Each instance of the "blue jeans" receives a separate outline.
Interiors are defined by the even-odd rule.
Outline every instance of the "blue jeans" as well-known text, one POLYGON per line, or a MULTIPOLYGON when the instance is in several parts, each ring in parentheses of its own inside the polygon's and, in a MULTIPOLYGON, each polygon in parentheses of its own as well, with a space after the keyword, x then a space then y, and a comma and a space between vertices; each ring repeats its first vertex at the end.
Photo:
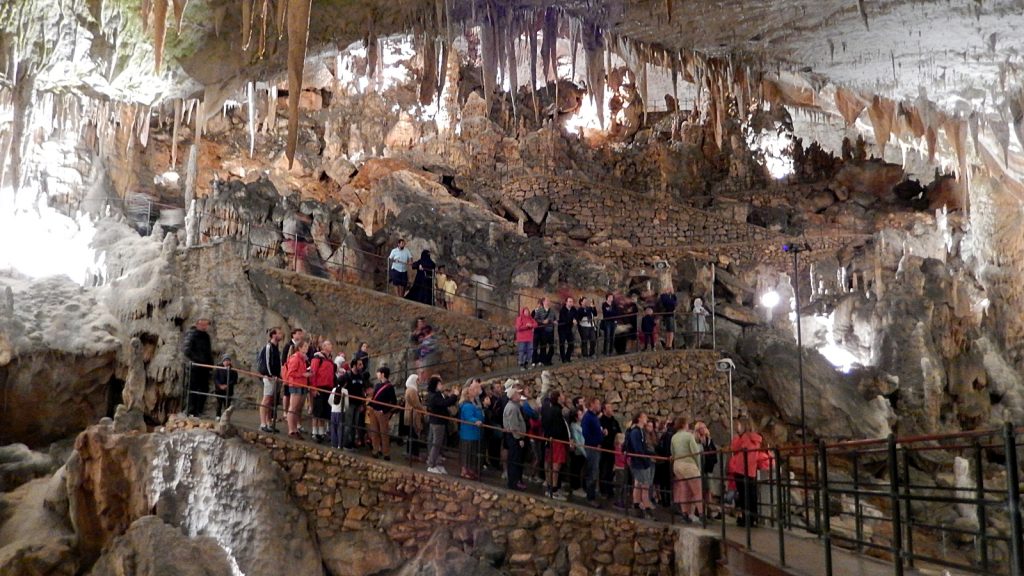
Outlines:
POLYGON ((341 412, 332 412, 331 414, 330 427, 331 446, 335 448, 341 448, 343 443, 344 430, 343 423, 343 418, 344 414, 341 412))
POLYGON ((527 366, 531 363, 533 352, 533 342, 517 342, 518 360, 518 366, 523 367, 527 366))
POLYGON ((591 501, 595 500, 597 496, 600 465, 600 453, 596 448, 586 447, 585 450, 586 460, 584 472, 584 485, 587 500, 591 501))

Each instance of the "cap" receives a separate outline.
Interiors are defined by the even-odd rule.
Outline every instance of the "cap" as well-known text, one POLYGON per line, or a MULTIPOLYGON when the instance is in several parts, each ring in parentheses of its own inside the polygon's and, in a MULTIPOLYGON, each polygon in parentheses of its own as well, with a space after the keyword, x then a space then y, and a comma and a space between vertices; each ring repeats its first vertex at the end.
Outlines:
POLYGON ((222 363, 225 361, 232 360, 231 356, 229 354, 225 354, 221 357, 220 362, 222 363))

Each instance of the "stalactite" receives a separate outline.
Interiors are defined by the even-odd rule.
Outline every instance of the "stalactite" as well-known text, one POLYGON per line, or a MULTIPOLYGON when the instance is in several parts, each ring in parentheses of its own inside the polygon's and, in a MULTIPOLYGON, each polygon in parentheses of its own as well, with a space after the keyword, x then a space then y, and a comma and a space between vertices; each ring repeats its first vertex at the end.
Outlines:
POLYGON ((251 159, 254 155, 254 151, 256 134, 256 112, 255 83, 251 81, 246 84, 247 114, 247 120, 249 136, 249 155, 251 159))
POLYGON ((505 51, 508 61, 506 66, 508 71, 510 88, 509 93, 512 103, 513 115, 514 119, 518 119, 517 99, 519 86, 518 75, 518 64, 517 53, 515 45, 517 34, 515 26, 511 22, 505 27, 506 34, 503 41, 507 42, 507 47, 505 51))
POLYGON ((580 41, 580 22, 574 19, 571 23, 571 39, 570 43, 571 65, 571 74, 570 79, 575 82, 577 67, 577 53, 580 41))
POLYGON ((486 16, 481 26, 480 45, 482 65, 481 70, 485 104, 488 116, 490 114, 492 98, 495 86, 495 75, 497 64, 497 53, 495 43, 495 28, 493 23, 486 16))
POLYGON ((440 99, 444 89, 446 81, 449 56, 450 39, 442 39, 438 40, 440 47, 440 63, 436 83, 436 96, 440 99))
POLYGON ((179 98, 174 100, 172 137, 171 144, 171 168, 172 170, 176 168, 177 153, 178 149, 179 134, 182 116, 183 100, 179 98))
POLYGON ((301 93, 304 62, 307 42, 311 4, 312 0, 293 0, 289 2, 288 13, 288 70, 289 104, 288 133, 286 147, 286 155, 289 161, 289 169, 292 165, 297 144, 298 132, 299 98, 301 93))
POLYGON ((172 0, 173 12, 175 21, 176 31, 180 34, 184 12, 189 0, 172 0))
POLYGON ((151 120, 151 109, 148 107, 140 111, 140 121, 141 123, 139 133, 139 142, 144 149, 148 146, 148 142, 151 120))
POLYGON ((435 91, 438 84, 436 67, 437 65, 436 42, 432 33, 425 33, 422 39, 422 46, 421 50, 423 62, 422 76, 420 81, 419 100, 421 105, 426 106, 433 102, 435 97, 435 91))
POLYGON ((540 114, 536 91, 537 79, 537 57, 538 53, 537 30, 535 22, 527 21, 529 26, 528 33, 528 37, 530 68, 530 89, 532 106, 534 113, 534 121, 539 124, 540 120, 540 114))
POLYGON ((545 79, 547 83, 557 82, 557 33, 559 22, 559 13, 556 8, 550 7, 545 10, 542 42, 541 51, 544 67, 545 79))
POLYGON ((268 131, 272 133, 277 133, 277 119, 278 97, 278 89, 276 85, 271 85, 268 90, 268 100, 267 121, 268 131))
POLYGON ((252 0, 241 0, 241 17, 242 21, 241 34, 241 45, 243 52, 248 50, 251 37, 252 23, 252 0))
MULTIPOLYGON (((278 39, 283 38, 287 27, 287 16, 289 0, 277 0, 276 9, 276 18, 275 18, 278 34, 278 39)), ((294 0, 298 2, 303 0, 294 0)))
POLYGON ((889 140, 892 131, 893 109, 893 104, 891 100, 885 99, 875 95, 871 104, 868 108, 869 117, 871 121, 877 144, 883 157, 885 148, 889 140))
POLYGON ((604 42, 600 28, 596 24, 586 23, 582 33, 582 39, 584 51, 587 81, 591 99, 595 102, 599 123, 602 129, 605 127, 605 78, 606 74, 604 42))
POLYGON ((153 39, 154 43, 155 73, 160 74, 166 29, 166 20, 168 4, 168 0, 153 0, 152 19, 153 17, 153 39))
POLYGON ((263 0, 262 5, 260 31, 259 45, 257 51, 257 58, 263 58, 265 54, 266 48, 267 33, 268 23, 270 19, 269 6, 270 0, 263 0))

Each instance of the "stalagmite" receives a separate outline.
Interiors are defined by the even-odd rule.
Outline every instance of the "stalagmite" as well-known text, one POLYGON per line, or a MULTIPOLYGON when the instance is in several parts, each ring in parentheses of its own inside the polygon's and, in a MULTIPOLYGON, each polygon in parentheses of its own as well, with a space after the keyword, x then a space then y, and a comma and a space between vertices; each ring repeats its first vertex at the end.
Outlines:
POLYGON ((268 131, 275 134, 277 130, 277 121, 278 95, 278 89, 276 85, 270 85, 268 92, 268 105, 266 126, 268 131))
POLYGON ((198 167, 199 143, 197 139, 190 147, 186 168, 184 187, 184 197, 185 205, 190 205, 195 198, 196 187, 198 178, 198 167))
POLYGON ((286 153, 290 169, 293 163, 297 143, 298 131, 299 99, 301 94, 303 70, 308 33, 311 4, 312 0, 290 0, 288 8, 288 59, 289 113, 288 124, 289 130, 287 138, 286 153))

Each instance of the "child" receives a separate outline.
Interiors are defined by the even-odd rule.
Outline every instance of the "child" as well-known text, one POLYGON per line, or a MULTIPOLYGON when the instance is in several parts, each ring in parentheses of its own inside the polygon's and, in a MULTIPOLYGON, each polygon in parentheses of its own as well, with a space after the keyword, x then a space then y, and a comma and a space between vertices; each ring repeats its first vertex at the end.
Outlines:
POLYGON ((448 310, 452 309, 454 298, 457 291, 457 285, 453 278, 445 274, 443 278, 444 282, 440 284, 443 307, 448 310))
POLYGON ((657 323, 652 306, 645 307, 645 312, 641 322, 641 342, 645 351, 649 349, 655 350, 655 331, 657 323))
POLYGON ((615 507, 621 509, 625 508, 625 504, 627 480, 627 459, 623 447, 625 439, 625 434, 621 432, 615 435, 614 444, 615 454, 613 468, 614 504, 615 507))
POLYGON ((344 386, 343 382, 337 381, 328 399, 331 409, 330 430, 331 444, 334 448, 338 449, 342 448, 343 442, 343 416, 348 406, 348 393, 344 386))

